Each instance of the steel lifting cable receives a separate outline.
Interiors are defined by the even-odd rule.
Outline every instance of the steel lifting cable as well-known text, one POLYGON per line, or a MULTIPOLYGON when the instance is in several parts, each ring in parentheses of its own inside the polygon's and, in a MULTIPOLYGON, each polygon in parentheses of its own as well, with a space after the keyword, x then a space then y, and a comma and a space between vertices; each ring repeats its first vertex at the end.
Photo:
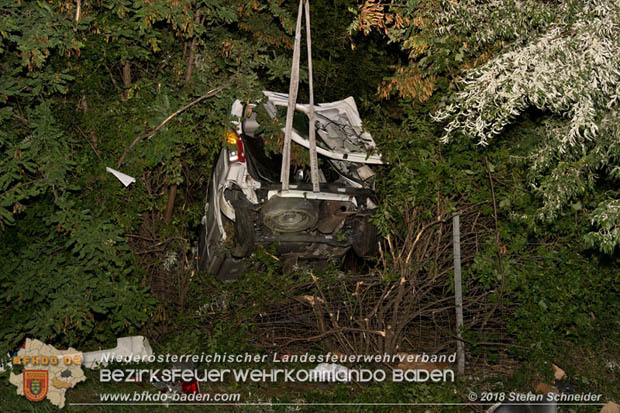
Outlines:
POLYGON ((296 107, 296 103, 299 85, 299 73, 301 38, 301 24, 302 14, 305 7, 305 11, 308 63, 309 89, 309 145, 311 172, 311 179, 314 192, 320 192, 319 181, 318 164, 316 146, 315 121, 313 87, 311 42, 310 21, 310 9, 308 0, 300 0, 297 19, 293 55, 293 60, 292 65, 288 99, 287 115, 285 127, 285 134, 282 158, 281 180, 282 184, 282 191, 287 191, 289 188, 290 174, 290 153, 293 119, 296 107))

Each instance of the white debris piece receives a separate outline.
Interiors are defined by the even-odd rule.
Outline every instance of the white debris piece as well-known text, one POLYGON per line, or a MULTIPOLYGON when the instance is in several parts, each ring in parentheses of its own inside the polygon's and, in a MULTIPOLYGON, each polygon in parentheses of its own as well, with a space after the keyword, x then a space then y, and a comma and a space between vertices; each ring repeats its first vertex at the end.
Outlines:
POLYGON ((7 353, 6 358, 8 361, 5 363, 0 363, 0 373, 2 373, 7 370, 11 370, 12 368, 12 363, 10 362, 11 358, 11 357, 10 353, 7 353))
POLYGON ((135 182, 136 180, 135 178, 118 171, 113 169, 109 167, 106 167, 106 171, 113 174, 125 187, 129 186, 130 184, 135 182))
POLYGON ((314 369, 310 370, 309 375, 313 381, 341 382, 346 382, 350 381, 350 376, 348 368, 338 364, 332 363, 319 363, 314 369))
POLYGON ((83 365, 88 368, 92 369, 101 366, 106 367, 109 361, 120 359, 123 361, 128 360, 134 361, 141 360, 145 357, 151 356, 153 353, 147 338, 140 336, 127 337, 117 338, 117 345, 114 349, 109 349, 83 353, 83 365))

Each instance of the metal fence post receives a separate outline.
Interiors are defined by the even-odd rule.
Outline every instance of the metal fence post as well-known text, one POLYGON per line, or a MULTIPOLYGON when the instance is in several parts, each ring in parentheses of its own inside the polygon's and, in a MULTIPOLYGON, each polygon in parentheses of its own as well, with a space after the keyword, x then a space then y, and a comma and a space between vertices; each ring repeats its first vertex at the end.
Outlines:
POLYGON ((454 273, 455 295, 456 326, 457 340, 457 371, 459 375, 464 375, 465 361, 464 343, 462 339, 463 319, 462 283, 461 272, 460 230, 460 218, 458 213, 453 214, 453 237, 454 259, 454 273))

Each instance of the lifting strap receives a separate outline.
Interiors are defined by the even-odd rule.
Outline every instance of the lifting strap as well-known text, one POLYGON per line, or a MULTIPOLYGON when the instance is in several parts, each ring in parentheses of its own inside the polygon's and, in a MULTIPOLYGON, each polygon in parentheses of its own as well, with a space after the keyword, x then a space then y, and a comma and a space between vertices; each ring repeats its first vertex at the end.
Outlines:
POLYGON ((290 174, 290 158, 291 142, 293 119, 295 111, 299 84, 299 73, 301 38, 301 26, 302 14, 305 7, 305 13, 307 41, 308 68, 309 86, 309 149, 310 155, 311 177, 313 192, 320 192, 316 143, 313 86, 311 42, 309 0, 300 0, 296 26, 291 75, 288 98, 287 117, 286 119, 284 143, 282 153, 282 166, 281 173, 282 191, 287 191, 289 188, 290 174))

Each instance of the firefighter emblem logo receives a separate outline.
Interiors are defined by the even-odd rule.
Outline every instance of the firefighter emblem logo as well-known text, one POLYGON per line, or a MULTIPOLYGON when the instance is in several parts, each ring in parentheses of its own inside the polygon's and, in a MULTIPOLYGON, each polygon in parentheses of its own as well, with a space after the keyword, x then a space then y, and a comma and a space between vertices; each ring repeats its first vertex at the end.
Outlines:
POLYGON ((25 397, 29 400, 37 402, 45 399, 48 392, 48 370, 23 370, 23 389, 25 397))

